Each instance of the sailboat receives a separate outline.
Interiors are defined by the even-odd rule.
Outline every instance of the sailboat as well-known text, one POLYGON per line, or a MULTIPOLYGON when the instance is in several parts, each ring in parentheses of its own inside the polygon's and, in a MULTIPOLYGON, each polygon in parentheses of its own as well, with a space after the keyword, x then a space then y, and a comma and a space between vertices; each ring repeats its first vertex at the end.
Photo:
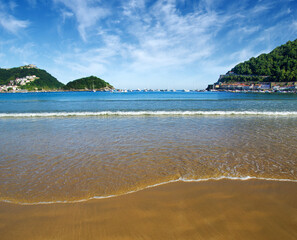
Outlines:
POLYGON ((93 82, 92 91, 95 92, 97 91, 94 89, 94 80, 93 82))

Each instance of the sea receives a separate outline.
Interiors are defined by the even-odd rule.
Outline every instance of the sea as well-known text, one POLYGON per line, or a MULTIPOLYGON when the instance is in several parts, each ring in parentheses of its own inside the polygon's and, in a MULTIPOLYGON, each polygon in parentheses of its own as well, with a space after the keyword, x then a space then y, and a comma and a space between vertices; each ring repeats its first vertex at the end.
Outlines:
POLYGON ((183 182, 229 179, 240 181, 255 179, 297 182, 297 95, 286 93, 239 93, 217 92, 175 92, 62 92, 40 93, 10 93, 0 94, 0 201, 21 204, 41 204, 77 202, 98 198, 108 198, 138 191, 170 182, 185 181, 183 182))

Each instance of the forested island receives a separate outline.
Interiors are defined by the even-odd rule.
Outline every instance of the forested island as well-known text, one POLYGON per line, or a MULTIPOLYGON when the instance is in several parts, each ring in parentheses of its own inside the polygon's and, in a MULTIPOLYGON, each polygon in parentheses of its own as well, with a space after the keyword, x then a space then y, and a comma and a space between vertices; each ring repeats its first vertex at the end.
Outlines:
POLYGON ((88 76, 90 77, 82 78, 78 79, 70 82, 66 84, 63 88, 65 90, 92 90, 109 89, 113 89, 113 86, 101 79, 95 76, 88 76))
POLYGON ((285 44, 275 48, 274 50, 267 54, 262 54, 257 57, 253 57, 247 61, 238 64, 225 74, 220 76, 217 82, 213 85, 208 85, 208 90, 214 89, 221 90, 276 90, 274 91, 283 90, 296 91, 297 83, 297 39, 293 41, 289 41, 285 44))
POLYGON ((37 91, 87 91, 96 90, 101 91, 106 90, 113 89, 113 86, 98 77, 92 76, 75 80, 68 83, 66 85, 62 83, 46 71, 32 64, 13 68, 0 68, 0 92, 14 92, 37 91))

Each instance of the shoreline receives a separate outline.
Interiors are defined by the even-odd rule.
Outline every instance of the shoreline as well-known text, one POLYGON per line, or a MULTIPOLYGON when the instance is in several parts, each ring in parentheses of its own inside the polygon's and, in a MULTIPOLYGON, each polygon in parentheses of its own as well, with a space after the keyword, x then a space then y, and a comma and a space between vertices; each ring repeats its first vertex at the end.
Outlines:
POLYGON ((22 205, 0 202, 0 231, 1 239, 99 239, 296 239, 297 235, 297 186, 295 182, 285 182, 261 180, 252 180, 244 181, 223 179, 217 181, 213 180, 200 182, 177 182, 165 184, 129 194, 107 199, 95 199, 78 203, 35 205, 22 205))
POLYGON ((151 93, 155 92, 166 93, 235 93, 256 94, 297 94, 297 91, 274 91, 268 90, 270 91, 250 90, 222 90, 218 89, 214 90, 192 90, 194 89, 188 90, 176 90, 172 89, 160 90, 145 90, 147 89, 139 90, 133 90, 113 89, 96 89, 82 90, 76 89, 78 90, 51 90, 29 91, 0 91, 0 94, 21 93, 55 93, 76 92, 106 92, 127 93, 151 93))
POLYGON ((221 177, 217 178, 195 179, 185 179, 181 178, 177 179, 146 186, 146 187, 139 189, 130 191, 116 195, 96 196, 91 197, 87 199, 82 199, 67 201, 69 200, 63 200, 43 202, 16 202, 8 200, 0 200, 0 203, 5 203, 25 206, 40 205, 63 204, 70 204, 81 203, 90 201, 95 200, 114 198, 115 198, 136 193, 149 189, 154 188, 165 185, 175 183, 196 183, 205 182, 228 181, 253 181, 282 182, 297 183, 297 180, 289 179, 283 179, 263 178, 253 177, 247 176, 249 177, 221 177))

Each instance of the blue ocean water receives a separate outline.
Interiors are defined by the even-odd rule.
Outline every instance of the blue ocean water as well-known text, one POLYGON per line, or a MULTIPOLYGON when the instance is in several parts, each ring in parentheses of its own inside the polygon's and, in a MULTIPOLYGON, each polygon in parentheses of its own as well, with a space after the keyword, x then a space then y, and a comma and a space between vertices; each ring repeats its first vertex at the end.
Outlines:
POLYGON ((152 112, 159 111, 172 113, 176 112, 181 114, 186 111, 194 112, 231 111, 240 112, 244 111, 255 112, 297 112, 297 94, 282 94, 234 93, 218 92, 214 93, 206 92, 132 92, 125 93, 97 92, 58 92, 56 93, 16 93, 0 94, 0 117, 4 114, 23 113, 87 113, 120 112, 127 112, 131 113, 147 111, 152 112))
POLYGON ((239 180, 260 179, 297 182, 297 94, 292 94, 179 92, 131 92, 127 93, 95 92, 58 92, 54 93, 16 93, 0 94, 0 200, 23 204, 62 202, 71 202, 119 195, 172 181, 202 181, 225 178, 239 180))

